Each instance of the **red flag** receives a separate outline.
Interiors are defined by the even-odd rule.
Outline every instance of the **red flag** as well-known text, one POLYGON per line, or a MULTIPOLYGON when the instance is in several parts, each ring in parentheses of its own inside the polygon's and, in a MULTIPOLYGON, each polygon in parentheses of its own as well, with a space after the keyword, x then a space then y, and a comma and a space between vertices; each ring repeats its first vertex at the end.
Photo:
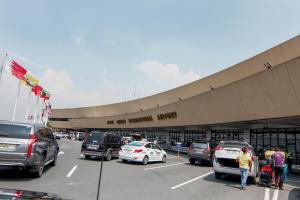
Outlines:
POLYGON ((43 89, 41 86, 37 85, 37 86, 32 87, 32 93, 33 91, 36 96, 40 96, 43 89))
POLYGON ((27 70, 13 60, 11 63, 11 71, 13 75, 17 77, 17 78, 21 80, 25 80, 25 77, 24 77, 27 72, 27 70))

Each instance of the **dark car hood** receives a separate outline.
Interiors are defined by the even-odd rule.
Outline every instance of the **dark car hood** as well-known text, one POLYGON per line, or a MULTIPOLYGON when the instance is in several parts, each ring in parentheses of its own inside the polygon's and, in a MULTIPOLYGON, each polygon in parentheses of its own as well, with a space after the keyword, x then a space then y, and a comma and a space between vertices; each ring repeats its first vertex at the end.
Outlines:
POLYGON ((38 200, 42 199, 51 200, 62 200, 64 199, 58 196, 59 195, 44 192, 28 191, 24 190, 10 189, 6 189, 0 188, 0 199, 9 200, 22 200, 20 199, 29 200, 38 200))

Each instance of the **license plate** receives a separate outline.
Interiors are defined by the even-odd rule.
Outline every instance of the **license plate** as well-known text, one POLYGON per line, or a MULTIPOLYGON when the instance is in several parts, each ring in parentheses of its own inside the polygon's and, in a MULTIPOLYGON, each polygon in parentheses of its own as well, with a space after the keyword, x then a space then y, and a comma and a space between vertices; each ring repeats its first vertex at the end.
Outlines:
POLYGON ((92 149, 95 150, 99 148, 99 146, 97 145, 90 145, 89 144, 88 149, 92 149))
POLYGON ((16 147, 15 145, 4 144, 0 144, 0 150, 5 151, 13 151, 17 148, 16 147))

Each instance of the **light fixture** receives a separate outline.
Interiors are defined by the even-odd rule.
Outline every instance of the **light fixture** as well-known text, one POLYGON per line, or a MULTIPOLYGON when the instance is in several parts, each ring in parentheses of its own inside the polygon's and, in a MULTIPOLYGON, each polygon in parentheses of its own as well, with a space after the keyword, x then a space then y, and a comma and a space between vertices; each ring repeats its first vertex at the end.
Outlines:
POLYGON ((212 85, 209 86, 210 90, 214 90, 216 88, 212 85))
POLYGON ((272 68, 272 66, 271 62, 268 62, 263 65, 267 68, 265 69, 268 69, 272 68))

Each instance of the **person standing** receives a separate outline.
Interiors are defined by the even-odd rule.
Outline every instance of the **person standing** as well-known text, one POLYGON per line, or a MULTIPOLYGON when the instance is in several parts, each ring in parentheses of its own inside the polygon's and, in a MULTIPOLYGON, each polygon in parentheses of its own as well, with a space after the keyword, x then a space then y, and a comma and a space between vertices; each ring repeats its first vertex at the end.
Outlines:
POLYGON ((239 164, 240 171, 241 175, 241 189, 244 190, 246 189, 246 184, 249 172, 251 172, 252 166, 252 160, 249 153, 247 151, 247 147, 243 147, 242 150, 241 154, 238 156, 237 161, 239 164))
POLYGON ((285 157, 284 153, 279 150, 279 148, 275 148, 275 152, 272 155, 272 159, 274 164, 275 172, 275 179, 276 189, 278 189, 278 188, 282 190, 283 188, 284 165, 285 157))

